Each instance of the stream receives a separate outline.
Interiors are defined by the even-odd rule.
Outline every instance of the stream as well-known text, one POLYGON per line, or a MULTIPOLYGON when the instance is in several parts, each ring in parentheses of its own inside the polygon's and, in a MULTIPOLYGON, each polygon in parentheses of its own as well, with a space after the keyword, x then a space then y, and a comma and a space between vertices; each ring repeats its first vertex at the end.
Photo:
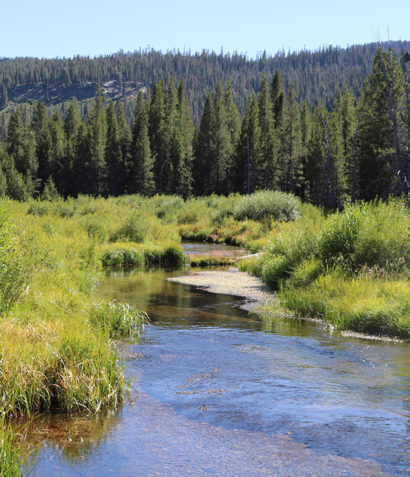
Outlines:
MULTIPOLYGON (((410 361, 408 344, 342 337, 315 323, 281 319, 263 323, 257 317, 241 309, 242 298, 209 293, 193 287, 167 281, 168 277, 180 275, 185 272, 157 270, 107 272, 99 290, 102 296, 117 299, 147 311, 151 320, 142 334, 138 344, 121 344, 125 354, 126 376, 132 383, 132 393, 120 409, 89 418, 45 415, 36 417, 27 428, 27 440, 38 447, 33 460, 35 476, 182 476, 186 475, 253 476, 342 476, 410 475, 409 432, 410 361)), ((224 246, 189 244, 184 246, 189 253, 218 253, 224 246)), ((225 246, 224 253, 241 254, 237 249, 225 246)))

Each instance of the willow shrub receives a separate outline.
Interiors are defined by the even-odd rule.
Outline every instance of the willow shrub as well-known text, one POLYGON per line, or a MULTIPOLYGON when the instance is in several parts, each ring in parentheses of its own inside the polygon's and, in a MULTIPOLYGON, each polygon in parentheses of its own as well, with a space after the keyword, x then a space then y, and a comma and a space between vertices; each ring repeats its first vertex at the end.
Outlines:
POLYGON ((357 272, 363 267, 371 268, 375 267, 383 269, 389 272, 402 272, 406 267, 410 267, 410 211, 402 200, 392 200, 388 203, 371 203, 355 205, 348 205, 342 213, 338 213, 330 217, 319 238, 319 255, 322 261, 329 265, 339 265, 352 272, 357 272))
POLYGON ((267 218, 280 221, 293 221, 297 219, 301 216, 301 202, 295 195, 276 191, 258 191, 251 195, 239 197, 232 211, 235 220, 240 220, 251 219, 257 221, 262 221, 267 218))

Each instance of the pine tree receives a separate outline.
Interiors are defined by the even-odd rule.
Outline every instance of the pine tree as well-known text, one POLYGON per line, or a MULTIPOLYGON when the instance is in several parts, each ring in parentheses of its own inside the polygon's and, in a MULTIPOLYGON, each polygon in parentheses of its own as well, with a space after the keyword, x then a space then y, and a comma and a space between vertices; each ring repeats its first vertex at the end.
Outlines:
POLYGON ((175 138, 180 136, 180 131, 177 130, 177 116, 178 118, 177 105, 178 101, 176 88, 172 77, 168 82, 166 91, 165 104, 164 132, 162 139, 162 154, 163 160, 162 162, 163 192, 169 194, 175 193, 178 179, 177 180, 179 160, 178 162, 172 156, 175 151, 175 138))
POLYGON ((213 118, 212 130, 214 139, 213 144, 213 159, 216 164, 214 179, 212 186, 212 191, 221 194, 225 193, 231 189, 230 180, 230 176, 233 169, 233 164, 234 144, 232 144, 226 107, 224 91, 221 82, 216 87, 213 109, 214 113, 213 118))
POLYGON ((316 205, 324 205, 328 199, 327 188, 326 157, 324 132, 323 125, 323 117, 325 113, 323 105, 319 104, 313 111, 311 123, 311 132, 310 139, 307 146, 308 147, 306 159, 304 166, 304 199, 316 205))
POLYGON ((39 101, 35 110, 31 126, 35 134, 36 146, 36 154, 38 161, 38 176, 42 183, 42 187, 43 187, 47 179, 52 176, 54 168, 52 150, 52 143, 50 125, 50 121, 45 103, 43 101, 39 101))
POLYGON ((154 160, 151 153, 149 137, 148 118, 148 106, 145 104, 142 92, 139 90, 137 98, 136 112, 133 130, 131 153, 128 165, 128 173, 127 190, 131 193, 140 193, 144 195, 150 196, 155 192, 154 167, 154 160))
POLYGON ((232 85, 230 81, 229 81, 225 89, 224 95, 225 97, 225 108, 227 121, 227 125, 230 136, 230 141, 231 157, 230 161, 231 167, 228 173, 229 179, 227 182, 227 187, 224 193, 228 193, 232 192, 234 185, 231 178, 234 172, 235 162, 235 156, 238 143, 240 135, 241 125, 241 120, 239 112, 237 107, 234 101, 232 85))
POLYGON ((193 180, 192 170, 193 154, 193 145, 194 127, 187 98, 185 97, 183 85, 181 81, 178 86, 177 99, 178 97, 176 126, 171 145, 171 159, 173 163, 175 192, 185 198, 192 196, 193 180))
POLYGON ((242 124, 241 132, 236 155, 236 191, 249 194, 255 191, 255 172, 261 169, 260 163, 263 160, 261 138, 261 129, 259 123, 259 112, 258 103, 255 97, 251 97, 248 101, 247 109, 242 124))
POLYGON ((265 74, 262 81, 258 99, 259 123, 261 130, 261 158, 258 167, 255 171, 255 189, 275 189, 277 184, 278 175, 277 158, 277 152, 278 144, 277 137, 274 126, 274 120, 273 109, 269 91, 267 76, 265 74))
POLYGON ((385 197, 394 192, 401 193, 405 179, 402 175, 403 167, 403 139, 405 135, 405 124, 402 120, 405 116, 405 95, 403 74, 396 60, 391 54, 378 50, 374 59, 373 70, 367 81, 360 98, 358 111, 359 119, 358 131, 359 153, 359 168, 358 187, 360 197, 366 200, 370 200, 376 197, 385 197))
POLYGON ((0 167, 3 175, 6 181, 6 187, 5 194, 12 199, 23 201, 27 200, 29 196, 26 185, 24 179, 23 174, 17 171, 14 164, 14 159, 9 155, 4 147, 0 143, 0 167))
POLYGON ((73 170, 73 180, 71 184, 70 192, 75 196, 79 194, 95 194, 95 185, 93 182, 95 179, 95 169, 91 169, 90 159, 91 155, 90 140, 90 133, 86 124, 87 123, 81 123, 75 141, 75 152, 72 166, 73 170))
POLYGON ((306 170, 308 163, 309 145, 311 137, 311 127, 312 129, 310 110, 305 100, 302 107, 301 118, 301 128, 302 150, 302 157, 303 179, 301 189, 301 197, 304 201, 306 197, 306 183, 305 185, 306 170))
POLYGON ((110 101, 107 111, 107 135, 105 155, 105 159, 107 170, 107 175, 108 191, 110 195, 117 196, 121 191, 121 185, 123 182, 122 176, 123 170, 123 163, 120 136, 116 112, 114 102, 110 101))
POLYGON ((152 95, 149 112, 149 134, 151 149, 155 162, 154 169, 156 188, 156 192, 160 193, 164 192, 164 184, 165 180, 164 175, 164 165, 166 161, 165 136, 165 85, 163 79, 154 85, 154 89, 152 95))
POLYGON ((276 70, 272 81, 271 90, 272 103, 274 119, 274 127, 279 131, 281 130, 283 118, 283 114, 285 106, 285 93, 283 88, 281 75, 279 70, 276 70))
POLYGON ((67 147, 66 142, 66 138, 64 130, 64 124, 59 114, 55 112, 49 124, 50 129, 51 141, 52 169, 49 181, 52 180, 57 189, 62 196, 67 196, 71 171, 70 165, 66 153, 67 147))
MULTIPOLYGON (((31 177, 34 188, 37 188, 37 180, 38 163, 36 155, 36 144, 33 131, 28 127, 23 124, 23 120, 20 108, 18 108, 11 114, 6 141, 6 150, 11 159, 10 172, 14 168, 24 177, 31 177)), ((16 179, 16 191, 18 188, 18 184, 19 180, 16 179)))
POLYGON ((208 93, 205 100, 204 110, 202 116, 198 132, 196 136, 194 146, 195 154, 193 171, 194 183, 194 191, 196 195, 209 195, 214 189, 216 170, 213 154, 214 144, 213 130, 214 118, 214 111, 211 93, 208 93))
POLYGON ((77 137, 81 124, 81 118, 79 109, 77 104, 73 99, 69 105, 67 113, 64 122, 64 130, 66 138, 65 163, 66 168, 65 187, 63 194, 67 196, 71 195, 75 196, 78 192, 76 184, 76 178, 74 174, 74 164, 76 161, 75 157, 77 144, 77 137))
POLYGON ((105 155, 106 147, 107 123, 106 118, 106 114, 103 103, 102 92, 100 84, 99 83, 97 90, 92 111, 89 120, 89 133, 90 155, 90 177, 92 194, 97 196, 105 194, 108 188, 106 179, 107 177, 107 168, 105 155))
POLYGON ((303 154, 299 107, 293 82, 292 81, 287 92, 285 106, 282 117, 283 129, 283 134, 281 140, 280 175, 280 186, 283 191, 300 194, 303 181, 303 169, 302 160, 303 154))
POLYGON ((8 104, 8 95, 7 88, 4 83, 2 87, 2 96, 1 107, 3 108, 7 108, 8 104))
POLYGON ((345 90, 343 94, 339 93, 336 99, 334 111, 341 123, 343 142, 344 174, 346 182, 346 186, 350 199, 354 202, 356 198, 358 168, 357 145, 357 122, 353 96, 349 90, 345 90))
POLYGON ((121 193, 125 193, 124 192, 126 188, 127 174, 127 165, 130 159, 132 137, 131 134, 131 130, 129 124, 127 120, 124 106, 124 102, 120 101, 117 105, 117 117, 119 132, 122 162, 121 166, 122 172, 121 177, 119 181, 119 185, 121 193))

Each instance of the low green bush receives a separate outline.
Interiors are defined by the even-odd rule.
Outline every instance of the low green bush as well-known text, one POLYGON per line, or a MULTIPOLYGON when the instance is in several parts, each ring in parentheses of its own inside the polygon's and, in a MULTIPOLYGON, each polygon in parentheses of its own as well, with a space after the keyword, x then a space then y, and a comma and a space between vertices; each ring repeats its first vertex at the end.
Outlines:
POLYGON ((232 212, 235 219, 240 220, 251 219, 257 221, 262 221, 267 218, 280 221, 293 221, 301 217, 301 202, 295 195, 276 191, 258 191, 251 195, 240 197, 234 207, 232 212))
POLYGON ((389 203, 372 203, 353 205, 348 205, 343 212, 337 213, 329 218, 320 236, 319 242, 320 257, 325 264, 342 266, 352 272, 357 272, 363 267, 371 268, 376 267, 386 269, 390 272, 402 272, 406 267, 410 267, 410 212, 404 201, 392 199, 389 203))

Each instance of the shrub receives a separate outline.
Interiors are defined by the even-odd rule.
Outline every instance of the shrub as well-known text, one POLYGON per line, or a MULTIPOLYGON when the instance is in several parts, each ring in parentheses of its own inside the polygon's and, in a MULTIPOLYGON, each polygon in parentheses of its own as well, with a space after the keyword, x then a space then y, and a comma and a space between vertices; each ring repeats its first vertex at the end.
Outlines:
POLYGON ((410 214, 403 201, 391 200, 390 203, 374 203, 354 205, 348 205, 343 212, 330 217, 319 239, 320 256, 324 263, 332 265, 339 265, 352 272, 357 272, 363 267, 371 268, 376 266, 390 271, 399 272, 410 265, 410 214))
POLYGON ((236 220, 240 220, 251 219, 257 221, 261 221, 267 218, 280 221, 293 221, 297 219, 301 216, 301 201, 293 195, 276 191, 258 191, 251 195, 239 198, 233 209, 233 215, 236 220))

